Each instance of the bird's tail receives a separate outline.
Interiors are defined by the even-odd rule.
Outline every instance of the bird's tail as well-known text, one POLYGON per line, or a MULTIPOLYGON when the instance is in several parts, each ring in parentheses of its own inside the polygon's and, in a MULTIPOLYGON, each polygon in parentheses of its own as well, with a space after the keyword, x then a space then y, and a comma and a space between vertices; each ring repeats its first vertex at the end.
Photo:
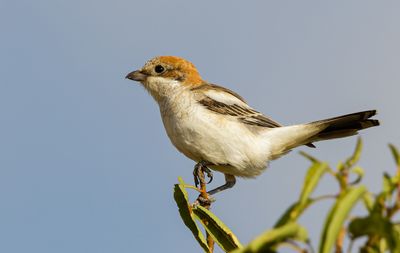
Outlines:
POLYGON ((379 125, 379 120, 369 119, 376 114, 376 110, 369 110, 340 116, 308 123, 306 124, 275 128, 273 136, 278 138, 272 140, 276 144, 272 153, 273 160, 274 159, 296 147, 302 145, 306 145, 312 147, 316 147, 311 143, 319 141, 346 137, 356 135, 360 129, 361 130, 379 125))
POLYGON ((310 139, 312 142, 350 136, 357 134, 358 131, 361 130, 379 125, 380 123, 378 120, 370 119, 373 116, 377 114, 376 110, 371 110, 349 114, 327 119, 313 122, 308 124, 315 125, 320 125, 323 130, 318 133, 310 139))

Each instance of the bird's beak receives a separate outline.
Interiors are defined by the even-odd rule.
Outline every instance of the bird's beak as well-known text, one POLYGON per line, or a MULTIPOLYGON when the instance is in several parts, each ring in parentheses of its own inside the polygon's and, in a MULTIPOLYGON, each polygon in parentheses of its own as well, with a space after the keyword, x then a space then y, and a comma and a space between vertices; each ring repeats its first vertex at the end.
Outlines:
POLYGON ((137 71, 134 71, 128 74, 125 78, 136 81, 141 82, 141 81, 145 81, 147 77, 147 75, 143 73, 139 70, 135 70, 137 71))

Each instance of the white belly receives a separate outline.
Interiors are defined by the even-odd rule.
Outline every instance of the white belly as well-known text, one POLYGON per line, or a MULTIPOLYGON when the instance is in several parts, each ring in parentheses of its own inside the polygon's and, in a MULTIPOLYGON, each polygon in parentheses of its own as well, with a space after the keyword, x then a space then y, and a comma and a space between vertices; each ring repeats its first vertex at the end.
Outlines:
MULTIPOLYGON (((208 110, 198 103, 189 105, 187 111, 180 108, 179 113, 172 107, 161 112, 163 121, 167 134, 175 147, 189 158, 195 161, 205 161, 216 164, 210 168, 226 173, 243 177, 253 177, 259 175, 266 167, 270 156, 269 143, 266 139, 261 138, 245 126, 229 116, 216 114, 208 110)), ((181 107, 186 105, 179 104, 181 107)))

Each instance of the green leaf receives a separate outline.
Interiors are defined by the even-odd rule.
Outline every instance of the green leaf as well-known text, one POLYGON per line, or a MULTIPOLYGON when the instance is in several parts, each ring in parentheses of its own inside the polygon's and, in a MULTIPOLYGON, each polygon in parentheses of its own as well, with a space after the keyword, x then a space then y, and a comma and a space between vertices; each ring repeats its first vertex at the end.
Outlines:
POLYGON ((350 223, 348 229, 350 233, 353 238, 357 238, 362 236, 369 235, 367 236, 376 235, 383 237, 390 229, 391 231, 391 225, 390 220, 378 214, 375 214, 375 213, 370 216, 365 217, 361 218, 358 217, 353 219, 350 223))
POLYGON ((305 152, 301 151, 298 153, 313 163, 315 163, 319 162, 319 160, 305 152))
POLYGON ((390 196, 393 192, 395 189, 396 185, 392 183, 392 179, 389 174, 385 172, 383 178, 383 193, 387 196, 385 197, 390 197, 390 196))
POLYGON ((325 163, 315 162, 309 169, 307 173, 304 181, 302 190, 298 201, 290 206, 285 212, 274 226, 276 228, 290 222, 294 222, 303 212, 313 201, 311 200, 310 196, 316 187, 323 174, 328 171, 328 165, 325 163))
POLYGON ((397 226, 393 226, 393 230, 392 228, 393 233, 389 234, 388 235, 387 241, 389 245, 389 247, 392 251, 393 252, 400 252, 400 232, 398 228, 395 227, 397 226), (390 241, 393 244, 389 244, 390 241))
POLYGON ((233 232, 215 215, 211 212, 205 208, 201 206, 197 206, 192 209, 195 216, 203 225, 207 231, 212 237, 217 244, 226 252, 229 252, 235 249, 243 247, 233 232))
POLYGON ((325 222, 320 242, 319 251, 321 253, 329 253, 333 251, 333 247, 341 229, 350 211, 354 207, 358 200, 360 200, 366 191, 366 188, 363 186, 358 186, 360 187, 349 188, 341 194, 329 212, 325 222))
POLYGON ((232 253, 248 253, 271 252, 275 252, 278 245, 283 242, 289 239, 298 239, 304 241, 308 238, 307 231, 303 227, 296 223, 290 223, 280 227, 266 231, 259 236, 253 240, 244 248, 233 251, 232 253))
POLYGON ((301 214, 298 209, 300 208, 299 202, 295 202, 297 203, 292 204, 283 214, 276 223, 275 222, 274 228, 277 228, 289 223, 293 222, 295 217, 294 218, 294 213, 299 215, 301 214))
POLYGON ((175 184, 174 189, 174 198, 177 204, 179 211, 181 217, 184 223, 191 231, 198 242, 205 252, 210 252, 210 250, 207 244, 207 242, 203 234, 199 229, 194 219, 192 212, 192 210, 189 203, 187 191, 183 185, 185 184, 181 178, 177 179, 179 180, 180 184, 175 184))
POLYGON ((356 174, 357 176, 357 178, 353 181, 349 184, 353 185, 357 184, 361 181, 364 176, 364 171, 361 167, 357 166, 353 168, 352 168, 350 172, 356 174))
POLYGON ((371 193, 367 192, 368 193, 364 194, 362 199, 364 204, 364 205, 368 211, 369 212, 371 212, 372 211, 374 206, 374 202, 373 195, 371 193))
POLYGON ((397 166, 400 166, 400 154, 398 150, 394 145, 390 144, 389 143, 389 147, 395 160, 397 166))
POLYGON ((361 155, 362 147, 362 140, 360 136, 357 140, 357 142, 356 147, 352 156, 348 158, 342 166, 340 167, 343 167, 338 170, 349 169, 353 166, 358 162, 361 155))
MULTIPOLYGON (((354 218, 349 225, 349 231, 354 239, 366 235, 372 237, 384 238, 389 248, 394 252, 400 252, 400 233, 396 229, 395 225, 387 218, 382 216, 382 214, 374 213, 369 216, 361 218, 354 218)), ((379 240, 375 240, 377 244, 381 244, 379 240)), ((377 248, 380 245, 376 245, 377 248)))
POLYGON ((375 200, 373 204, 373 208, 372 208, 371 212, 376 213, 380 213, 387 208, 385 206, 386 195, 387 197, 386 193, 382 192, 378 194, 377 194, 375 198, 375 200))
POLYGON ((326 163, 323 163, 315 162, 309 169, 306 175, 303 185, 299 200, 299 204, 300 206, 304 206, 308 201, 312 192, 313 192, 319 181, 324 174, 327 170, 328 166, 326 163))
MULTIPOLYGON (((182 178, 183 177, 178 177, 179 184, 183 186, 183 185, 187 185, 186 184, 182 178)), ((185 196, 187 197, 188 196, 186 190, 184 190, 185 196)))

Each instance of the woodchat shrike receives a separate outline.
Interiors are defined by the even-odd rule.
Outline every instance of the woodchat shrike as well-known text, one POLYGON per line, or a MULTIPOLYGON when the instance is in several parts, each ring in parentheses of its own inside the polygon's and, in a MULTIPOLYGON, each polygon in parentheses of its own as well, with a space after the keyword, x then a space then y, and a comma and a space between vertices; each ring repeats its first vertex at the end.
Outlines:
POLYGON ((235 176, 247 178, 252 178, 261 174, 266 168, 269 161, 276 159, 298 146, 303 145, 314 147, 313 142, 355 135, 360 130, 379 125, 379 120, 369 119, 376 114, 376 110, 364 111, 312 122, 310 123, 284 126, 266 116, 249 106, 241 96, 226 88, 204 81, 193 64, 185 59, 173 56, 160 56, 150 60, 140 69, 129 73, 126 78, 140 82, 158 104, 165 129, 173 145, 186 156, 197 163, 196 168, 202 168, 209 172, 208 168, 225 174, 226 183, 207 193, 213 194, 233 186, 236 181, 235 176))

